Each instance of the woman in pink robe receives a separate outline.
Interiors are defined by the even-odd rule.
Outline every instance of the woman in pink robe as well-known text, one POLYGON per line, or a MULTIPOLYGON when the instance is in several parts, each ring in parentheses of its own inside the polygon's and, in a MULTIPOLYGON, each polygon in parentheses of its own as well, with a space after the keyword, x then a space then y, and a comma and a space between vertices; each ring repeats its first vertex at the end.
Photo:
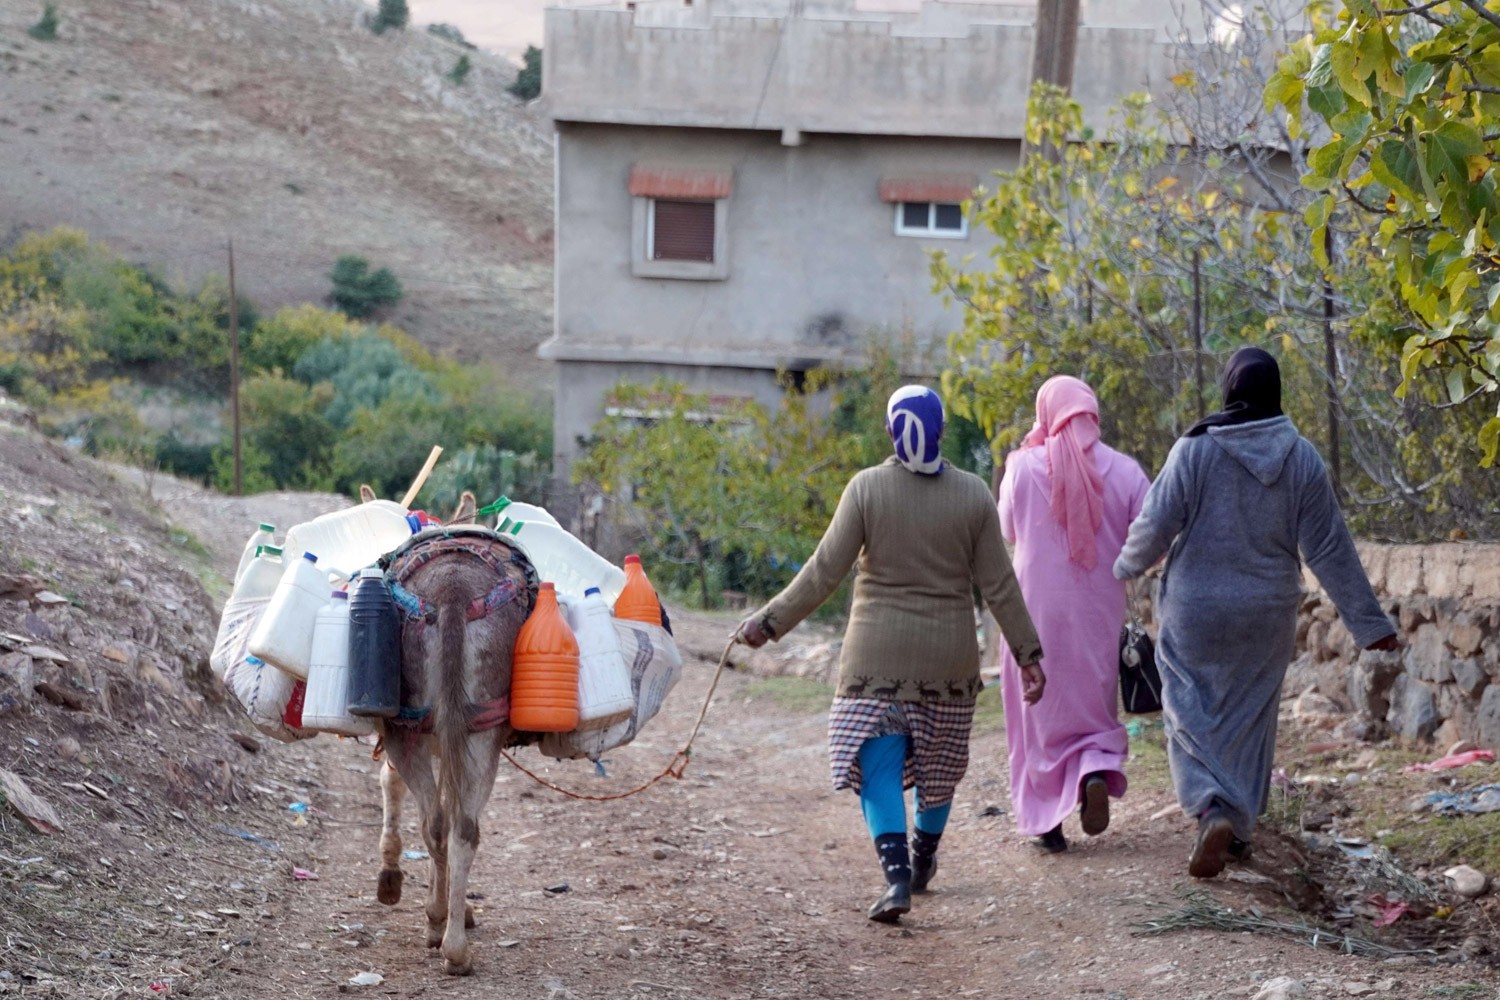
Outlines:
POLYGON ((1067 849, 1061 821, 1078 807, 1085 833, 1096 836, 1109 825, 1109 798, 1124 796, 1128 736, 1117 715, 1119 637, 1126 610, 1125 588, 1111 570, 1151 483, 1137 462, 1099 442, 1098 403, 1093 391, 1080 379, 1058 375, 1044 384, 1036 399, 1037 422, 1018 450, 1009 456, 998 502, 1003 536, 1015 545, 1014 568, 1047 655, 1049 680, 1056 694, 1033 704, 1025 704, 1017 666, 1007 650, 1002 661, 1002 690, 1009 747, 1012 803, 1018 830, 1052 854, 1067 849))

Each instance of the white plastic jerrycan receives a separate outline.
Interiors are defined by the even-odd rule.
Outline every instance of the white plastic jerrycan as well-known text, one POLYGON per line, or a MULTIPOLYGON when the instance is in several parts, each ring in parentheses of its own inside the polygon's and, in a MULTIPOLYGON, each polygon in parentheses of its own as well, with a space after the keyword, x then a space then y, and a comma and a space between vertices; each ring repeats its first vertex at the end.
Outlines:
POLYGON ((349 616, 348 593, 336 590, 319 612, 314 627, 310 666, 302 715, 302 726, 307 729, 352 736, 374 733, 374 719, 352 716, 347 711, 349 687, 349 616))
POLYGON ((524 522, 545 523, 560 527, 559 522, 543 508, 502 497, 497 503, 503 504, 497 514, 497 530, 508 531, 515 523, 524 522), (506 526, 507 519, 511 522, 510 526, 506 526))
POLYGON ((606 603, 611 606, 625 585, 625 574, 564 529, 554 524, 537 521, 520 523, 503 533, 518 543, 533 563, 541 580, 553 582, 558 592, 572 596, 581 596, 591 587, 598 587, 606 603))
POLYGON ((375 500, 329 513, 289 529, 283 547, 291 553, 316 552, 325 575, 336 575, 344 579, 353 579, 361 569, 374 563, 383 555, 395 549, 414 533, 407 519, 408 511, 393 501, 375 500))
POLYGON ((269 604, 284 570, 281 549, 269 546, 260 546, 225 603, 210 660, 211 670, 222 681, 233 665, 247 657, 247 641, 269 604))
POLYGON ((274 545, 274 538, 275 526, 267 523, 260 523, 248 541, 244 549, 236 571, 234 582, 238 583, 261 548, 274 545))
POLYGON ((324 572, 318 568, 316 554, 307 552, 287 565, 265 612, 250 637, 248 652, 299 680, 306 680, 310 668, 313 633, 318 613, 327 600, 328 586, 324 572))
POLYGON ((635 705, 629 668, 624 657, 609 606, 597 587, 589 587, 581 600, 568 602, 567 611, 580 651, 579 696, 579 730, 602 728, 628 717, 635 705))

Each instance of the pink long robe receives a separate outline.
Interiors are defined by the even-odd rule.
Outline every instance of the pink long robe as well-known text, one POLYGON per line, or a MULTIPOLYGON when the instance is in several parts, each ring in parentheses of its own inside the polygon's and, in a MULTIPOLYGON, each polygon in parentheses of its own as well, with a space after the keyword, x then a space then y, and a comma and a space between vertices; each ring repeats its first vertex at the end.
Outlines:
POLYGON ((1117 715, 1119 634, 1127 611, 1124 584, 1113 577, 1112 568, 1151 483, 1136 461, 1099 443, 1092 448, 1103 482, 1103 516, 1097 534, 1097 562, 1088 572, 1070 560, 1065 533, 1050 509, 1051 486, 1043 447, 1025 448, 1010 459, 1000 492, 999 507, 1003 536, 1015 545, 1014 568, 1041 640, 1047 685, 1043 698, 1033 706, 1024 703, 1017 664, 1006 648, 1002 661, 1002 691, 1009 748, 1012 802, 1017 829, 1025 836, 1040 835, 1056 826, 1080 805, 1080 781, 1092 772, 1104 772, 1111 797, 1123 797, 1127 783, 1122 769, 1128 753, 1128 736, 1117 715))

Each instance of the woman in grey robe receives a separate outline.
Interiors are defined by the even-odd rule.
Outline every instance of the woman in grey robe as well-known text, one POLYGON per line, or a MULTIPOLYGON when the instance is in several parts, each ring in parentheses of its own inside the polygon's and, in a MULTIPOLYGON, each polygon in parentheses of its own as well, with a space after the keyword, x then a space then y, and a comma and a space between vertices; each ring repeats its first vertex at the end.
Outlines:
POLYGON ((1173 447, 1113 568, 1117 579, 1135 579, 1167 554, 1159 588, 1157 661, 1161 671, 1169 760, 1179 802, 1200 824, 1189 864, 1190 875, 1204 879, 1219 875, 1228 859, 1247 857, 1255 819, 1267 806, 1281 685, 1295 648, 1296 617, 1301 598, 1301 555, 1335 603, 1342 620, 1360 648, 1396 649, 1395 628, 1377 601, 1351 539, 1318 452, 1281 412, 1279 369, 1273 357, 1257 348, 1243 348, 1230 359, 1222 379, 1225 408, 1194 425, 1173 447))

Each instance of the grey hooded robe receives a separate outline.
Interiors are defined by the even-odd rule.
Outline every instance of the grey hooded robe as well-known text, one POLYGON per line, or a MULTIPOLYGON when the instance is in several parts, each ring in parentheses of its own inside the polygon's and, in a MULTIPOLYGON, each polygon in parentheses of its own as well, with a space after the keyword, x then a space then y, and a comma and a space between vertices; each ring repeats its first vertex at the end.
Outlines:
POLYGON ((1159 588, 1157 657, 1163 680, 1164 721, 1169 743, 1169 759, 1180 804, 1191 816, 1200 816, 1217 798, 1237 837, 1248 842, 1256 818, 1266 807, 1275 743, 1280 688, 1295 648, 1296 614, 1302 597, 1300 552, 1337 607, 1360 649, 1396 632, 1374 594, 1337 505, 1323 462, 1313 445, 1299 435, 1287 416, 1236 425, 1213 427, 1204 434, 1178 440, 1150 491, 1113 568, 1117 579, 1135 578, 1168 553, 1159 588))

